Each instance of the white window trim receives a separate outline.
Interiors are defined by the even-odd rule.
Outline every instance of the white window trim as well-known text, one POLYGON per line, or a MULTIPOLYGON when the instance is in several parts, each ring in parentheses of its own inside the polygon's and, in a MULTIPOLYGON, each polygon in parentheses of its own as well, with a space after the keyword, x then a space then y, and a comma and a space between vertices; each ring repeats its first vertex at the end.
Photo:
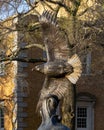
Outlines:
MULTIPOLYGON (((77 106, 82 106, 83 107, 83 106, 90 106, 90 109, 91 109, 91 114, 90 114, 91 116, 90 116, 92 118, 90 122, 91 122, 90 124, 93 124, 93 125, 91 125, 91 127, 90 130, 94 130, 94 125, 96 125, 94 124, 94 106, 96 101, 96 97, 93 95, 89 93, 86 92, 81 92, 77 94, 77 103, 76 103, 76 108, 77 108, 77 106)), ((78 129, 76 128, 76 130, 78 129)), ((77 117, 76 117, 77 118, 77 117)), ((77 120, 77 119, 76 119, 77 120)))
MULTIPOLYGON (((87 121, 91 124, 90 125, 88 130, 94 130, 94 111, 93 102, 89 102, 79 101, 78 103, 77 101, 76 108, 77 110, 77 107, 84 107, 88 108, 90 113, 89 112, 90 116, 89 114, 89 120, 87 121)), ((78 130, 77 127, 77 117, 76 118, 76 130, 78 130)), ((83 130, 83 128, 81 129, 80 127, 80 130, 83 130)), ((76 115, 77 116, 77 113, 76 115)), ((88 124, 87 123, 87 125, 88 125, 88 124)))

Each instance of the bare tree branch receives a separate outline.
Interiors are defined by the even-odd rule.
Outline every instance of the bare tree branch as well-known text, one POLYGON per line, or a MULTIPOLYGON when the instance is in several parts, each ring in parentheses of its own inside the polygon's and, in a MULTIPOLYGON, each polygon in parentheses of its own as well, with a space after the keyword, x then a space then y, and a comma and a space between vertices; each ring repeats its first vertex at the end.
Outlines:
POLYGON ((63 3, 59 1, 47 0, 46 1, 60 6, 61 7, 65 8, 65 10, 69 12, 70 14, 71 12, 71 11, 70 7, 67 6, 63 3))
POLYGON ((30 58, 20 58, 16 57, 18 58, 14 57, 7 57, 0 59, 0 62, 3 62, 10 61, 8 62, 13 61, 17 61, 29 63, 35 63, 42 62, 46 62, 46 59, 40 58, 28 59, 30 58))

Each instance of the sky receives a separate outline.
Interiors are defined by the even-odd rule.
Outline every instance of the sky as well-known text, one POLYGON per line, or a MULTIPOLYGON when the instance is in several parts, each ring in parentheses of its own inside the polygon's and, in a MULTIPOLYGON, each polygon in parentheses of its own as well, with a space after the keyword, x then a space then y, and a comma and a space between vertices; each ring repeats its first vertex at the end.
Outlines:
POLYGON ((14 1, 10 2, 10 3, 8 7, 8 11, 5 6, 2 6, 2 8, 0 8, 0 21, 4 20, 9 17, 17 13, 23 13, 29 10, 29 7, 25 1, 26 0, 22 0, 20 4, 18 2, 16 3, 12 2, 14 1), (15 7, 16 7, 16 8, 15 9, 15 7))

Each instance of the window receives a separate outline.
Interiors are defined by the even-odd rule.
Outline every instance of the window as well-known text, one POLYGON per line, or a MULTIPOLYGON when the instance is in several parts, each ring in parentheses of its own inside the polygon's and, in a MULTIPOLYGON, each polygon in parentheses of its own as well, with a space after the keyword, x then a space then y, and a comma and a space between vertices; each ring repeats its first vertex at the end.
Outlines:
POLYGON ((77 128, 86 128, 87 126, 87 107, 82 107, 78 106, 77 109, 77 128))
POLYGON ((85 52, 87 53, 83 54, 82 59, 83 70, 82 73, 84 75, 89 75, 91 71, 91 52, 85 52))
POLYGON ((93 115, 94 117, 93 112, 93 108, 91 103, 85 102, 78 102, 76 109, 76 130, 93 130, 93 124, 94 126, 93 119, 93 115))
POLYGON ((3 109, 0 108, 0 130, 4 130, 4 114, 3 109))
MULTIPOLYGON (((0 75, 4 75, 4 62, 0 62, 0 75)), ((4 56, 5 52, 2 50, 0 50, 0 58, 2 59, 4 56)))
POLYGON ((94 109, 95 97, 90 94, 86 93, 81 93, 83 94, 79 94, 78 98, 77 96, 76 112, 76 130, 94 130, 94 109))
POLYGON ((0 62, 0 75, 4 75, 4 62, 0 62))

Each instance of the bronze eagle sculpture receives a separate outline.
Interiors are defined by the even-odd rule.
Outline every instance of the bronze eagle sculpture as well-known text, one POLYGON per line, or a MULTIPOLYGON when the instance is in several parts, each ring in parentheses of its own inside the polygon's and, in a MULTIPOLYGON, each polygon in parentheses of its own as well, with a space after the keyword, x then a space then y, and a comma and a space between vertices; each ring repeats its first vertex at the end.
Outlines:
POLYGON ((42 122, 39 128, 39 130, 58 130, 56 129, 63 130, 70 130, 66 127, 60 127, 63 125, 59 123, 59 120, 57 114, 57 108, 59 101, 57 101, 60 100, 65 96, 66 92, 67 91, 71 81, 72 84, 76 84, 77 81, 81 75, 82 69, 81 61, 80 60, 77 54, 74 54, 71 58, 69 55, 70 49, 68 44, 68 40, 65 34, 61 31, 56 19, 55 15, 51 12, 46 10, 46 11, 43 12, 39 19, 41 26, 43 34, 43 38, 44 44, 46 51, 47 62, 43 64, 39 65, 36 66, 35 69, 40 72, 46 75, 45 80, 40 94, 40 98, 37 107, 41 112, 42 118, 42 122), (53 122, 55 119, 55 125, 53 122), (55 99, 57 98, 58 100, 55 99))
POLYGON ((44 121, 47 117, 51 117, 53 115, 50 113, 52 113, 51 109, 54 108, 55 109, 54 103, 53 100, 49 100, 51 101, 47 103, 48 99, 49 98, 54 95, 55 96, 57 96, 60 101, 64 96, 67 90, 68 90, 69 82, 76 84, 76 83, 80 76, 81 76, 82 68, 81 62, 77 54, 74 54, 71 58, 69 55, 70 50, 67 37, 60 28, 58 24, 57 20, 55 16, 52 12, 46 10, 46 11, 43 12, 39 19, 41 26, 43 34, 43 39, 46 51, 47 62, 43 64, 39 65, 36 66, 35 69, 40 72, 46 75, 45 81, 44 82, 43 87, 40 94, 40 98, 37 106, 41 111, 42 117, 44 117, 44 121), (46 99, 46 102, 43 101, 46 99), (49 116, 50 114, 51 116, 49 116), (45 114, 46 113, 48 114, 45 114))

